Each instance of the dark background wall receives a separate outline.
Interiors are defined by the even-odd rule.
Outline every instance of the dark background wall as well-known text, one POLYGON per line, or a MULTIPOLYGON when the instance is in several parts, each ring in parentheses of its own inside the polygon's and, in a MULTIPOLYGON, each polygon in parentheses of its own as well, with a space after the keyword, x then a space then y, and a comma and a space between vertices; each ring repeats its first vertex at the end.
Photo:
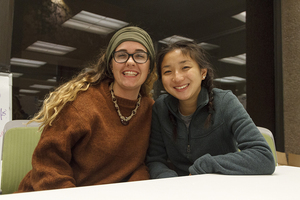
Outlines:
POLYGON ((14 0, 1 0, 0 3, 1 12, 0 13, 0 72, 8 72, 9 70, 10 56, 12 28, 13 26, 13 10, 14 0))
POLYGON ((250 115, 257 126, 262 126, 267 128, 272 131, 276 140, 277 150, 284 150, 284 144, 282 139, 278 140, 281 133, 276 130, 276 101, 275 86, 275 64, 275 47, 274 8, 274 1, 248 0, 246 2, 247 17, 246 29, 247 67, 246 71, 247 81, 247 110, 250 115))

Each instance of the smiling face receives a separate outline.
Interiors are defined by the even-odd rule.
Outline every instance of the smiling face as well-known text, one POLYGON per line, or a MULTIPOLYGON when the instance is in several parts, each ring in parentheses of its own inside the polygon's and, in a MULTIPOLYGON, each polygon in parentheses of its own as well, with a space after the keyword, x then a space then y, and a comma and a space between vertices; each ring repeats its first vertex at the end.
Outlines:
MULTIPOLYGON (((128 57, 130 58, 124 63, 118 63, 112 58, 111 63, 112 70, 114 77, 114 91, 117 96, 129 99, 136 99, 139 92, 142 84, 144 83, 147 78, 149 72, 150 64, 150 59, 148 59, 146 63, 140 64, 135 62, 132 57, 128 57)), ((127 41, 120 44, 115 50, 119 52, 122 51, 129 53, 127 54, 132 54, 138 52, 147 52, 147 50, 141 43, 131 41, 127 41)))
POLYGON ((207 72, 207 68, 200 69, 199 65, 188 55, 183 55, 180 49, 176 49, 166 54, 162 62, 161 67, 162 82, 166 91, 173 96, 178 99, 179 99, 180 103, 184 102, 193 104, 197 103, 198 94, 200 93, 202 80, 204 80, 207 72))

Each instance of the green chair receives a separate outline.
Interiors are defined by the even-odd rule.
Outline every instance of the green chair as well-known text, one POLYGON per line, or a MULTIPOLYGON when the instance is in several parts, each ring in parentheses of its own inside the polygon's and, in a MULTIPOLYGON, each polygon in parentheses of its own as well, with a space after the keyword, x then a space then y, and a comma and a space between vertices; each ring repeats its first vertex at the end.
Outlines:
POLYGON ((2 194, 9 194, 17 191, 19 185, 21 181, 24 177, 32 168, 31 161, 33 152, 40 138, 41 132, 35 124, 30 127, 25 125, 24 120, 17 121, 12 121, 7 123, 14 123, 14 127, 4 130, 3 146, 2 155, 2 169, 1 184, 2 194), (19 122, 20 124, 19 125, 24 127, 16 127, 19 122))
POLYGON ((275 143, 273 135, 271 131, 266 128, 261 127, 257 127, 261 133, 264 137, 270 147, 272 151, 276 167, 278 162, 277 160, 277 156, 275 143))

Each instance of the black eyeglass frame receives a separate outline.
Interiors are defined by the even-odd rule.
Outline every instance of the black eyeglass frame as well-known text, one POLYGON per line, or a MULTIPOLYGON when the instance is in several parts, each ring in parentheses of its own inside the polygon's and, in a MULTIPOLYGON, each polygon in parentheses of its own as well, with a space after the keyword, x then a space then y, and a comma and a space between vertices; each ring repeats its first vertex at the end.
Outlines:
POLYGON ((112 56, 115 61, 115 62, 120 63, 126 63, 129 59, 131 56, 134 61, 135 62, 139 64, 143 64, 147 62, 149 58, 149 55, 151 55, 147 52, 142 51, 133 53, 133 54, 130 54, 124 51, 114 51, 112 55, 112 56), (115 57, 115 53, 119 53, 117 52, 122 52, 127 54, 128 56, 128 57, 124 62, 120 62, 116 61, 115 57), (137 62, 134 58, 134 54, 136 54, 139 53, 144 53, 148 56, 147 57, 146 61, 141 63, 142 62, 137 62))

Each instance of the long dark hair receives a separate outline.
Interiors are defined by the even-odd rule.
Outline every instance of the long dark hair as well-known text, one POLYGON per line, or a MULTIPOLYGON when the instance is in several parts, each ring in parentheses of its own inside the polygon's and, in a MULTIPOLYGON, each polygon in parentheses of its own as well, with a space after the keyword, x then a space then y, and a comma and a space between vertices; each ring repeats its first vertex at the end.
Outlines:
MULTIPOLYGON (((207 73, 206 77, 202 82, 202 87, 204 87, 207 89, 209 96, 209 101, 207 106, 208 116, 205 123, 205 126, 208 127, 212 124, 212 116, 214 109, 213 101, 214 99, 213 89, 214 87, 213 81, 214 77, 214 71, 210 62, 209 63, 208 55, 199 45, 194 42, 181 40, 183 41, 178 41, 169 45, 158 52, 157 57, 157 70, 160 81, 162 77, 161 72, 161 65, 166 54, 176 49, 180 49, 183 55, 188 56, 189 56, 197 63, 200 68, 201 69, 205 68, 207 69, 207 73)), ((174 126, 174 136, 176 139, 177 133, 177 127, 176 129, 177 124, 175 118, 172 114, 168 113, 174 126)))

